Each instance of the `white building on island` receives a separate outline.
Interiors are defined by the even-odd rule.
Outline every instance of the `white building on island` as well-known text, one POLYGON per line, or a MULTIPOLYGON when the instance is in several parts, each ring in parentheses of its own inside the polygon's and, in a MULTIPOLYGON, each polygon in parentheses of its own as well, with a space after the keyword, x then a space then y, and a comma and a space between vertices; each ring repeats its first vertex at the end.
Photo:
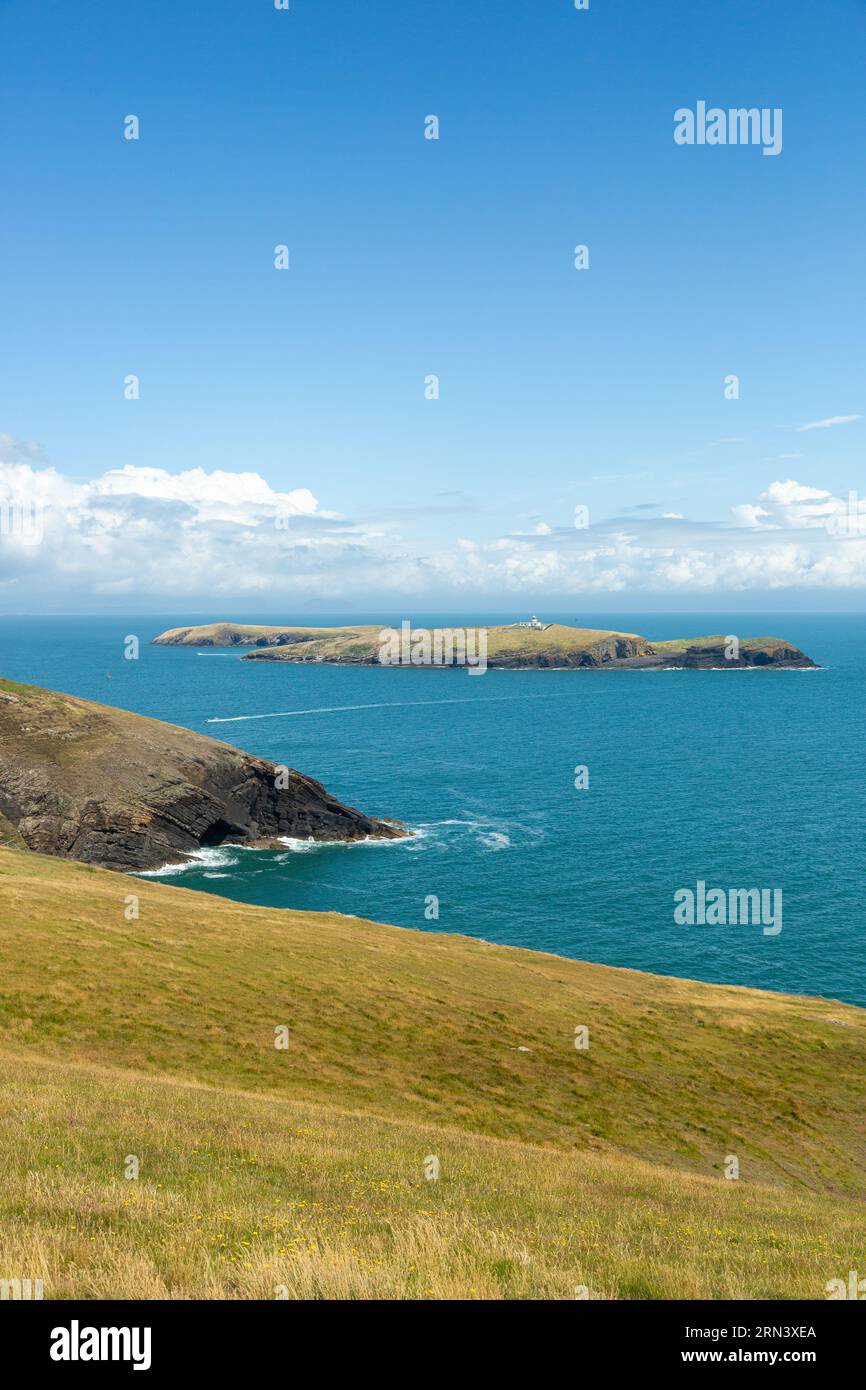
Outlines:
POLYGON ((529 620, 521 620, 508 626, 519 629, 529 629, 537 631, 543 631, 551 625, 540 622, 534 613, 529 620))

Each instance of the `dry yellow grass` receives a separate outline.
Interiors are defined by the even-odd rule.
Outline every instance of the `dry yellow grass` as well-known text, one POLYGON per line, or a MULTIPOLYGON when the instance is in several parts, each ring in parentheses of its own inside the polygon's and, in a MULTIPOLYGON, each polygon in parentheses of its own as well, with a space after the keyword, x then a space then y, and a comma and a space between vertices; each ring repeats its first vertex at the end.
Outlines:
POLYGON ((87 1068, 5 1056, 0 1131, 5 1156, 0 1233, 0 1271, 44 1281, 45 1298, 385 1298, 389 1299, 610 1298, 821 1298, 826 1282, 863 1261, 864 1223, 859 1202, 686 1175, 616 1155, 572 1154, 435 1127, 347 1114, 336 1109, 87 1068), (424 1162, 432 1155, 441 1163, 439 1181, 426 1180, 424 1162), (141 1161, 138 1181, 123 1177, 130 1154, 141 1161))
POLYGON ((862 1107, 866 1013, 841 1004, 641 975, 443 935, 411 932, 340 916, 267 910, 17 851, 0 850, 0 1162, 0 1278, 43 1278, 47 1297, 236 1297, 570 1298, 584 1285, 592 1298, 822 1297, 826 1282, 866 1264, 866 1119, 862 1107), (590 1026, 590 1051, 574 1049, 574 1028, 590 1026), (741 1179, 723 1177, 725 1156, 739 1156, 741 1179), (274 1048, 274 1027, 290 1027, 288 1051, 274 1048), (138 1180, 123 1177, 128 1154, 141 1161, 138 1180), (439 1180, 425 1179, 426 1157, 439 1158, 439 1180), (139 897, 139 918, 123 916, 130 893, 139 897))

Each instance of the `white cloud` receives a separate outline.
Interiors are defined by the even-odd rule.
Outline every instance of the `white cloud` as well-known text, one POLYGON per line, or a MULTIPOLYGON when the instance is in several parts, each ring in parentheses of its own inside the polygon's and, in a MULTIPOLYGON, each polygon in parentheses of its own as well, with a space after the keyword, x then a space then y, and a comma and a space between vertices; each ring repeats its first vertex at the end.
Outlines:
POLYGON ((565 595, 569 593, 680 592, 698 595, 715 591, 734 593, 752 590, 845 589, 866 587, 866 500, 859 506, 862 528, 845 527, 853 504, 824 490, 791 479, 772 482, 758 500, 733 507, 734 526, 690 522, 684 518, 675 530, 663 524, 667 517, 630 522, 626 533, 620 520, 594 525, 582 532, 564 527, 547 537, 513 537, 474 547, 460 556, 463 590, 487 594, 520 593, 565 595))
POLYGON ((838 509, 841 504, 829 491, 801 484, 794 480, 774 481, 760 497, 760 501, 770 503, 773 509, 774 524, 795 528, 826 526, 827 521, 838 509))
POLYGON ((42 459, 42 448, 36 441, 19 441, 7 433, 0 432, 0 464, 6 463, 37 462, 42 459))
POLYGON ((343 555, 356 554, 362 542, 360 533, 344 536, 339 521, 319 511, 315 495, 307 488, 276 492, 258 473, 192 469, 173 474, 164 469, 123 467, 82 485, 71 481, 49 467, 34 467, 32 450, 2 436, 3 459, 0 463, 0 502, 41 511, 43 539, 38 547, 7 523, 0 541, 0 580, 6 590, 56 592, 197 594, 286 590, 294 578, 304 588, 327 586, 327 559, 336 546, 343 555))
POLYGON ((246 598, 258 608, 295 599, 362 600, 365 595, 465 600, 610 592, 688 592, 866 588, 866 515, 863 533, 838 523, 851 516, 851 500, 791 479, 773 481, 758 498, 733 507, 733 525, 691 521, 679 514, 599 521, 584 530, 541 522, 531 531, 482 540, 469 536, 413 548, 394 529, 324 514, 308 487, 278 492, 258 472, 194 469, 173 473, 161 468, 119 467, 88 483, 77 483, 44 463, 36 445, 17 446, 0 435, 0 499, 34 503, 42 509, 45 535, 37 546, 9 532, 0 536, 0 587, 7 605, 29 606, 35 596, 120 596, 207 600, 210 609, 229 597, 246 598))
POLYGON ((731 508, 732 512, 740 525, 746 527, 759 527, 762 523, 762 518, 769 517, 770 513, 764 508, 756 504, 742 504, 731 508))
POLYGON ((797 427, 799 432, 805 432, 814 430, 831 428, 841 424, 851 423, 862 419, 862 415, 857 414, 829 417, 825 419, 813 422, 803 424, 797 427))
POLYGON ((831 495, 827 490, 817 489, 807 485, 802 485, 795 481, 790 479, 783 482, 779 481, 773 482, 761 497, 782 505, 786 505, 813 500, 820 500, 827 499, 831 495))
POLYGON ((258 473, 231 473, 219 470, 209 474, 202 468, 191 469, 174 475, 163 469, 127 467, 111 470, 88 486, 89 496, 133 500, 139 498, 184 503, 193 508, 196 520, 223 520, 252 524, 258 519, 279 515, 290 516, 313 515, 317 509, 316 499, 308 489, 301 488, 285 494, 275 492, 258 473))

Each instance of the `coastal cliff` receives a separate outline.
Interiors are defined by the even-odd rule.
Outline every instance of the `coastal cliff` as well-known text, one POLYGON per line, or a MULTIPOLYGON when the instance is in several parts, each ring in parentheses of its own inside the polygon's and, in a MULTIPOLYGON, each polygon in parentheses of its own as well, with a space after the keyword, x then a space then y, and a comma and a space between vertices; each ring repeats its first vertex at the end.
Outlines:
POLYGON ((318 781, 188 730, 63 694, 0 679, 0 843, 116 869, 144 870, 182 861, 191 851, 225 842, 262 843, 282 836, 349 841, 370 837, 395 838, 404 833, 397 825, 370 817, 335 800, 318 781))
MULTIPOLYGON (((791 643, 775 637, 741 638, 734 654, 727 637, 721 635, 655 642, 635 633, 580 628, 562 624, 539 624, 535 626, 507 625, 463 629, 478 652, 478 635, 483 633, 486 649, 485 666, 492 669, 660 669, 815 668, 816 663, 791 643)), ((272 626, 219 623, 168 630, 154 639, 154 645, 252 648, 241 659, 252 661, 354 665, 381 665, 382 634, 391 630, 377 624, 335 628, 272 626)), ((440 663, 407 659, 396 665, 464 664, 450 658, 440 663)), ((412 640, 437 630, 412 628, 412 640)))
POLYGON ((748 638, 739 642, 737 649, 732 650, 726 638, 721 636, 696 639, 686 639, 654 644, 650 654, 618 662, 622 667, 638 669, 688 669, 721 670, 742 668, 817 669, 817 664, 791 643, 775 638, 748 638))

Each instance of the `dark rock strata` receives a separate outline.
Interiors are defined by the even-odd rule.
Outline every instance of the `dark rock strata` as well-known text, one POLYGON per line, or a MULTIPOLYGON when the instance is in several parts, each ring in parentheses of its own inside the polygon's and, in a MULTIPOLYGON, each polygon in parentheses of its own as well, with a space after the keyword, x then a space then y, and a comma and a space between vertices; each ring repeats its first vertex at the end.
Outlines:
POLYGON ((405 833, 398 825, 366 816, 334 799, 320 783, 287 767, 283 769, 230 746, 177 727, 71 697, 3 682, 0 692, 13 697, 0 700, 0 842, 116 869, 141 870, 181 861, 193 850, 227 842, 262 843, 280 836, 349 841, 368 837, 395 838, 405 833))
POLYGON ((714 670, 755 668, 790 669, 817 669, 817 664, 796 647, 780 643, 771 647, 741 645, 737 659, 726 657, 726 643, 686 646, 681 649, 655 652, 649 655, 617 662, 618 666, 636 669, 668 669, 672 668, 714 670))

